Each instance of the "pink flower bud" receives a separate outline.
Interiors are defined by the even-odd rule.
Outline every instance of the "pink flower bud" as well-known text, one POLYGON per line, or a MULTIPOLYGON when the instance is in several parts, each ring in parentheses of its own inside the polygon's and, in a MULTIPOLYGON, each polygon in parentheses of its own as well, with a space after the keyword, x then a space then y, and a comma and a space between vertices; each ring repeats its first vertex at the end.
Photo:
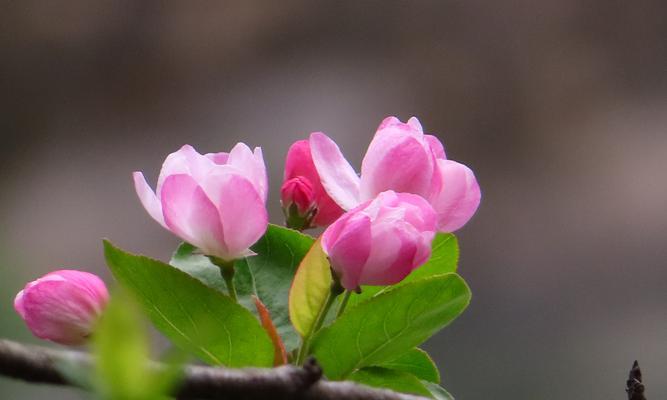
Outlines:
POLYGON ((286 221, 286 225, 292 229, 303 230, 312 227, 312 221, 317 211, 312 185, 305 177, 297 177, 284 182, 281 191, 281 202, 286 221))
POLYGON ((267 194, 267 176, 261 149, 256 147, 253 153, 244 143, 239 143, 228 153, 222 153, 201 155, 189 145, 185 145, 178 151, 169 155, 163 165, 154 193, 141 172, 134 172, 135 189, 143 205, 151 216, 164 227, 187 242, 197 247, 206 255, 215 256, 228 261, 240 258, 251 253, 249 249, 266 231, 268 224, 268 214, 265 206, 267 194))
POLYGON ((463 165, 446 159, 444 147, 436 136, 425 134, 419 121, 414 116, 404 123, 394 117, 388 117, 380 125, 362 161, 360 178, 333 141, 322 133, 312 133, 309 142, 313 161, 323 186, 334 201, 344 209, 349 210, 387 190, 417 194, 428 200, 439 215, 438 224, 438 231, 450 232, 460 228, 474 215, 480 200, 480 191, 474 175, 471 170, 463 165))
POLYGON ((83 344, 92 332, 95 323, 101 314, 108 301, 108 291, 103 281, 94 274, 73 270, 59 270, 48 274, 26 285, 24 289, 17 294, 14 303, 15 310, 25 321, 28 327, 34 335, 40 338, 67 345, 74 345, 83 344))
MULTIPOLYGON (((312 159, 309 142, 306 140, 301 140, 292 144, 289 150, 286 158, 283 189, 287 186, 289 182, 296 178, 310 185, 312 193, 313 207, 314 215, 311 222, 311 226, 327 226, 337 219, 344 211, 327 193, 320 180, 319 176, 312 159)), ((300 204, 296 204, 300 206, 305 205, 305 200, 300 204)), ((286 202, 282 201, 285 207, 286 202)))
POLYGON ((417 195, 387 191, 380 194, 373 200, 367 202, 348 212, 327 228, 322 237, 322 248, 329 257, 333 269, 341 281, 342 286, 349 290, 356 290, 362 285, 390 285, 400 282, 413 270, 427 261, 431 253, 431 243, 435 234, 437 218, 436 213, 426 200, 417 195))
POLYGON ((315 206, 314 192, 311 184, 305 177, 297 177, 284 182, 281 191, 281 201, 284 209, 288 209, 293 205, 295 205, 300 215, 304 215, 310 211, 315 206))

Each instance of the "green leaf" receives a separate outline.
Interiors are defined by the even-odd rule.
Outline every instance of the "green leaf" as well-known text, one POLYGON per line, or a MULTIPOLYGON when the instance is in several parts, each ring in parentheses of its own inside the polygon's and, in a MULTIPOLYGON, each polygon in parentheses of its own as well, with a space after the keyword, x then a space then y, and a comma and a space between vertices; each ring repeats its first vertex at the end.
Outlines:
POLYGON ((414 348, 392 360, 378 365, 379 366, 394 370, 406 372, 411 374, 422 380, 438 383, 440 382, 440 374, 434 362, 426 352, 418 348, 414 348))
POLYGON ((298 346, 299 338, 290 321, 288 301, 289 293, 293 278, 300 263, 314 242, 313 238, 291 229, 273 225, 269 225, 267 232, 251 249, 258 255, 241 260, 237 265, 247 263, 247 270, 252 274, 253 292, 269 310, 271 317, 278 332, 283 339, 286 348, 290 350, 298 346))
POLYGON ((423 396, 431 397, 431 393, 419 379, 413 375, 405 372, 379 367, 367 367, 356 371, 347 378, 349 380, 369 386, 379 388, 392 390, 398 392, 423 396))
MULTIPOLYGON (((257 254, 236 262, 234 281, 239 299, 239 303, 255 314, 257 312, 251 295, 256 295, 269 311, 274 324, 288 349, 294 349, 298 344, 298 336, 289 320, 288 295, 292 280, 299 264, 313 243, 313 238, 290 229, 274 225, 269 225, 266 234, 250 249, 257 254)), ((195 252, 197 248, 184 242, 174 254, 170 264, 196 278, 208 286, 226 294, 227 289, 218 267, 212 264, 208 258, 195 252)))
POLYGON ((382 292, 397 286, 431 276, 449 273, 456 272, 459 256, 459 250, 457 238, 454 234, 448 233, 437 233, 432 243, 432 251, 431 256, 427 262, 416 269, 402 281, 395 285, 389 286, 363 286, 361 293, 352 295, 349 299, 347 309, 351 309, 355 305, 367 300, 382 292))
POLYGON ((296 330, 304 337, 309 337, 312 333, 312 331, 317 315, 325 302, 330 290, 332 280, 329 263, 327 257, 320 244, 320 240, 317 240, 303 259, 294 278, 289 295, 289 310, 291 320, 296 330))
POLYGON ((331 379, 343 379, 355 370, 368 366, 381 364, 395 359, 397 354, 402 354, 417 346, 455 319, 467 306, 470 300, 470 291, 463 279, 454 273, 431 277, 399 286, 376 296, 346 312, 332 324, 319 332, 313 341, 312 348, 314 355, 323 368, 325 375, 331 379))
POLYGON ((428 390, 430 391, 431 397, 437 400, 454 400, 454 397, 452 395, 439 385, 435 383, 425 381, 421 381, 428 390))
POLYGON ((149 367, 149 344, 148 335, 136 305, 125 292, 117 291, 114 295, 97 327, 93 340, 93 347, 96 362, 94 386, 96 391, 103 399, 146 400, 167 399, 166 394, 174 385, 180 368, 176 366, 159 371, 149 367))
POLYGON ((207 363, 232 367, 243 367, 247 366, 270 367, 273 363, 273 346, 267 334, 252 313, 219 292, 206 286, 182 271, 156 260, 126 253, 105 240, 105 254, 108 266, 119 283, 137 298, 156 327, 179 347, 196 355, 207 363))

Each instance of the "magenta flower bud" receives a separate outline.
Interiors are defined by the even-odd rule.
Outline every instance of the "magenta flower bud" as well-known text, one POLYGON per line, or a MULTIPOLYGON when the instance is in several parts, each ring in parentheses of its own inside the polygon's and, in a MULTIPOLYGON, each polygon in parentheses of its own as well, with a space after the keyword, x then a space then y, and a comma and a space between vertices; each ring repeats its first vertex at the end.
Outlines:
POLYGON ((317 211, 312 185, 305 177, 297 177, 284 182, 281 188, 281 202, 286 221, 287 226, 294 229, 303 230, 311 227, 312 220, 317 211))
POLYGON ((463 165, 446 159, 444 147, 436 136, 424 134, 421 124, 415 117, 410 118, 406 124, 394 117, 388 117, 380 125, 362 161, 361 176, 358 176, 352 167, 344 157, 335 142, 322 133, 312 133, 309 141, 313 161, 323 186, 334 201, 344 209, 349 210, 387 190, 417 194, 428 200, 438 214, 438 231, 451 232, 461 227, 474 215, 481 198, 479 187, 471 170, 463 165))
POLYGON ((435 212, 428 202, 418 195, 386 191, 378 195, 375 199, 362 204, 345 214, 325 230, 322 239, 323 251, 328 255, 333 269, 340 280, 343 287, 349 290, 356 290, 362 285, 390 285, 400 282, 413 270, 427 261, 431 253, 431 244, 436 231, 437 217, 435 212))
MULTIPOLYGON (((312 159, 309 141, 305 140, 301 140, 292 144, 289 150, 286 158, 283 189, 288 186, 288 182, 298 179, 305 184, 302 187, 309 184, 312 192, 313 207, 314 206, 311 226, 327 226, 337 219, 344 211, 328 194, 321 182, 319 176, 312 159)), ((306 204, 305 198, 301 197, 302 202, 296 204, 302 207, 306 204)), ((303 188, 299 189, 305 193, 307 189, 303 188)), ((301 208, 302 213, 306 208, 301 208)), ((287 204, 283 199, 283 205, 287 204)))
POLYGON ((268 224, 268 213, 265 205, 267 194, 267 176, 261 149, 256 147, 253 153, 244 143, 239 143, 228 153, 222 153, 201 155, 189 145, 185 145, 178 151, 169 155, 165 161, 159 176, 155 193, 149 186, 141 172, 134 172, 135 189, 143 205, 151 216, 164 227, 185 241, 199 248, 205 255, 218 257, 227 262, 251 254, 250 248, 266 231, 268 224))
POLYGON ((59 270, 48 274, 27 284, 24 289, 17 294, 14 303, 15 310, 22 317, 33 334, 40 338, 66 345, 76 345, 83 344, 90 335, 97 320, 107 304, 109 295, 104 282, 94 274, 73 270, 59 270))

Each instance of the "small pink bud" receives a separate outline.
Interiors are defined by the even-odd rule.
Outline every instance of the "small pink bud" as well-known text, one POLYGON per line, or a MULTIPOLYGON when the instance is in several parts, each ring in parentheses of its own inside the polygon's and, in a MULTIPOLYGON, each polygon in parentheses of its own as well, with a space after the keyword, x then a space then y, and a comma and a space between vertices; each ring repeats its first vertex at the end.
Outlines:
MULTIPOLYGON (((327 226, 337 219, 344 211, 327 193, 321 182, 317 171, 313 162, 310 146, 308 140, 301 140, 293 143, 290 147, 286 158, 283 189, 281 191, 281 196, 283 190, 290 185, 296 185, 296 182, 288 183, 298 178, 303 184, 299 183, 299 190, 303 192, 298 202, 295 194, 293 197, 294 201, 302 215, 308 208, 306 206, 305 195, 308 190, 304 188, 307 184, 310 188, 310 195, 308 196, 314 204, 312 219, 308 225, 302 228, 294 227, 298 229, 304 229, 311 226, 327 226)), ((284 199, 284 195, 280 197, 283 198, 283 206, 287 208, 287 203, 284 199)))
POLYGON ((390 285, 400 282, 413 270, 427 261, 431 252, 431 244, 436 231, 437 217, 436 213, 428 202, 418 195, 388 191, 379 194, 376 198, 361 205, 345 214, 326 229, 322 238, 322 248, 329 257, 333 269, 339 278, 343 287, 349 290, 356 290, 362 285, 390 285))
POLYGON ((66 345, 76 345, 83 344, 91 333, 97 320, 108 302, 108 291, 103 281, 94 274, 73 270, 60 270, 55 271, 27 284, 24 289, 17 294, 14 303, 15 310, 22 317, 33 334, 40 338, 66 345))
POLYGON ((299 213, 303 215, 312 209, 315 205, 314 192, 311 184, 305 177, 297 177, 287 181, 282 185, 281 192, 281 201, 284 209, 288 209, 291 205, 296 205, 299 213))
POLYGON ((310 228, 313 218, 316 214, 317 208, 315 201, 313 188, 308 179, 301 176, 285 181, 281 189, 281 201, 284 214, 286 218, 286 225, 291 228, 301 230, 310 228))

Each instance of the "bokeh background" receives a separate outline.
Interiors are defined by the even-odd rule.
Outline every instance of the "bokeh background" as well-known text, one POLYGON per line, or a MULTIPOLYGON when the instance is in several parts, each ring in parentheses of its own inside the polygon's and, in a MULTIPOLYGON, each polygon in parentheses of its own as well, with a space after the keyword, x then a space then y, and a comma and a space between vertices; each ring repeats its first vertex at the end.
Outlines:
MULTIPOLYGON (((474 219, 458 233, 462 250, 460 271, 473 288, 473 302, 465 314, 426 345, 442 370, 444 385, 461 400, 518 399, 623 399, 626 374, 634 358, 643 366, 649 399, 667 397, 667 50, 667 4, 663 1, 386 1, 328 2, 284 1, 166 2, 162 1, 23 1, 0 3, 0 51, 0 336, 36 343, 12 309, 12 298, 25 282, 59 267, 77 267, 105 275, 100 239, 106 236, 127 249, 167 259, 178 241, 150 219, 135 197, 129 173, 142 169, 153 183, 165 155, 187 142, 204 151, 223 151, 239 141, 262 147, 270 170, 272 220, 282 222, 277 196, 285 153, 291 142, 319 129, 330 134, 357 168, 376 126, 386 115, 419 116, 426 130, 443 138, 449 157, 472 166, 483 189, 482 205, 474 219)), ((82 399, 88 396, 75 390, 27 385, 0 378, 1 399, 82 399)))

